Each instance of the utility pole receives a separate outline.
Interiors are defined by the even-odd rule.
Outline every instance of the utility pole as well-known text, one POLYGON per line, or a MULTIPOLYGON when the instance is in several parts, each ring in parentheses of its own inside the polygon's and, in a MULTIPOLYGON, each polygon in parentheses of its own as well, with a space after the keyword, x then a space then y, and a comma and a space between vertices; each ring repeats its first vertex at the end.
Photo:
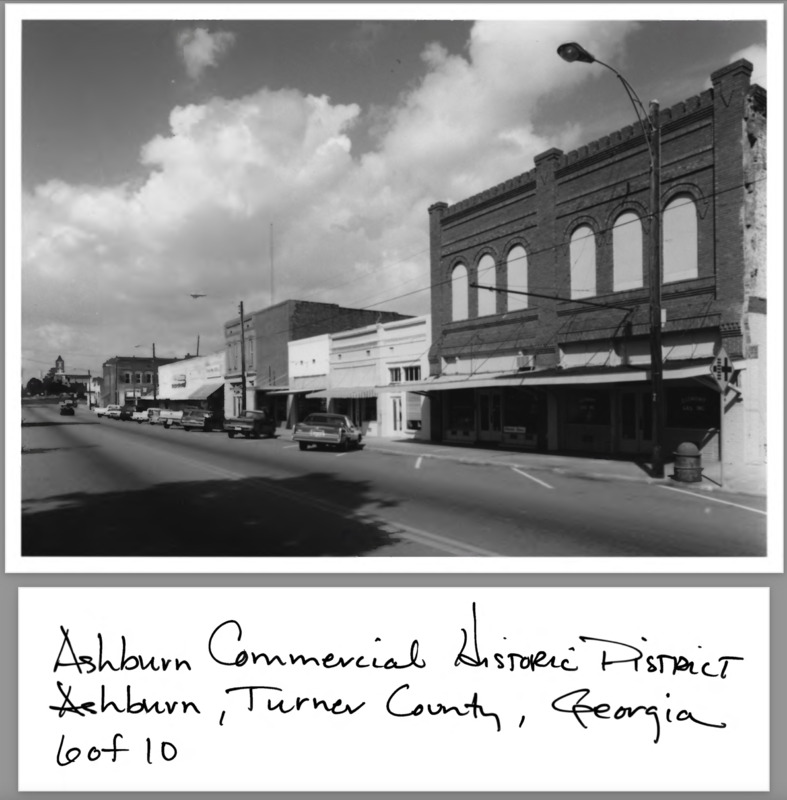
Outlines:
POLYGON ((662 278, 661 190, 660 183, 661 161, 661 142, 659 112, 659 102, 654 100, 650 102, 651 140, 650 199, 650 276, 650 330, 652 409, 652 435, 653 439, 652 464, 653 476, 659 478, 664 477, 664 456, 662 451, 664 438, 663 366, 661 318, 662 314, 661 290, 662 278))
POLYGON ((155 343, 152 344, 153 368, 153 385, 154 405, 157 405, 157 369, 156 360, 155 343))
POLYGON ((241 301, 239 305, 240 318, 241 346, 241 410, 242 412, 246 410, 246 369, 245 352, 244 315, 243 302, 241 301))
POLYGON ((274 305, 274 273, 273 238, 274 232, 273 227, 273 223, 270 223, 270 276, 271 294, 270 305, 274 305))

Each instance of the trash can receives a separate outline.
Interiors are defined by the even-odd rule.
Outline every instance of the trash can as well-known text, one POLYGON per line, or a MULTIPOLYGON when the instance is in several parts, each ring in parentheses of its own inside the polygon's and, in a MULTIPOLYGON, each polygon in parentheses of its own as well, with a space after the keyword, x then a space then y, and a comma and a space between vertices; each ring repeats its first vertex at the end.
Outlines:
POLYGON ((682 482, 700 482, 702 478, 701 453, 695 444, 687 442, 679 445, 673 454, 675 458, 673 479, 682 482))

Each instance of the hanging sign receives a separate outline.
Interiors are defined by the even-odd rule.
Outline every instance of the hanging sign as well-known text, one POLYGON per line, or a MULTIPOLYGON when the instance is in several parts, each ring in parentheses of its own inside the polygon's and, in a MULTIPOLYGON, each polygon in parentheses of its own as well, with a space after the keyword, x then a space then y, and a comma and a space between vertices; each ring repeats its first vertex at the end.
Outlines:
POLYGON ((723 346, 716 355, 711 365, 711 373, 719 385, 722 391, 726 390, 731 380, 734 369, 733 364, 723 346))

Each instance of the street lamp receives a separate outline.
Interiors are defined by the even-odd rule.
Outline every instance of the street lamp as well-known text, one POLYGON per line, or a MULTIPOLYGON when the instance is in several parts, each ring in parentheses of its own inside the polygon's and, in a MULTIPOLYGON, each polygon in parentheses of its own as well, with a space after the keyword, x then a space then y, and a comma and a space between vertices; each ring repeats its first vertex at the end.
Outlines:
POLYGON ((660 196, 661 148, 659 118, 659 105, 657 101, 651 101, 648 114, 633 88, 621 74, 611 66, 597 59, 580 45, 574 42, 562 44, 557 50, 558 55, 568 62, 597 63, 613 72, 621 82, 634 108, 648 147, 650 159, 650 224, 649 249, 650 305, 650 338, 652 405, 652 469, 654 477, 664 478, 664 461, 662 449, 664 436, 663 372, 663 363, 661 337, 661 278, 662 274, 661 253, 661 215, 660 196))

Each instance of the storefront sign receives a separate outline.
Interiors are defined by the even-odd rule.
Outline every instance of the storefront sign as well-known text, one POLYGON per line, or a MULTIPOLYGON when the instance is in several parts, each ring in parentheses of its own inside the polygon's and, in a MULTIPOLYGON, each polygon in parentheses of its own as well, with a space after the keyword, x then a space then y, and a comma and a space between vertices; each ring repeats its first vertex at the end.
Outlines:
POLYGON ((523 426, 504 426, 504 433, 520 433, 524 434, 527 432, 527 428, 523 426))
POLYGON ((187 379, 185 374, 177 375, 173 376, 173 380, 171 384, 172 388, 182 388, 186 386, 187 379))
POLYGON ((211 365, 206 367, 205 374, 206 377, 214 377, 222 375, 222 370, 220 365, 211 365))

